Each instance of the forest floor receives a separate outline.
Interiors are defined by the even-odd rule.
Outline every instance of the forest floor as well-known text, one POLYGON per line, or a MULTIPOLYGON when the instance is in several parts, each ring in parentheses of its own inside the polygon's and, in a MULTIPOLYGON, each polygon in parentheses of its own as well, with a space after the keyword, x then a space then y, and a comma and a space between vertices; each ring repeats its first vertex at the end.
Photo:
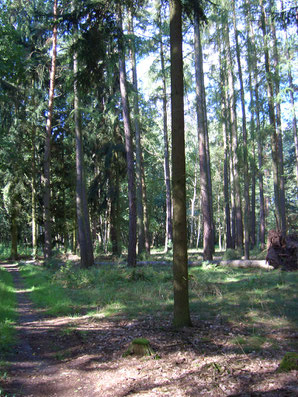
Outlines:
POLYGON ((193 317, 193 326, 177 331, 171 327, 171 320, 160 319, 157 314, 132 320, 116 315, 109 318, 91 318, 85 315, 73 317, 50 317, 34 306, 20 276, 17 264, 1 264, 13 275, 18 301, 18 344, 7 359, 8 365, 5 375, 0 378, 1 388, 0 396, 46 396, 50 397, 85 396, 119 397, 130 396, 233 396, 298 396, 297 371, 282 373, 277 372, 282 356, 296 345, 298 337, 297 329, 285 328, 267 330, 267 334, 276 342, 276 348, 264 345, 261 350, 245 352, 241 345, 237 348, 231 341, 239 335, 245 335, 245 330, 240 323, 236 327, 217 318, 210 322, 193 317), (147 338, 156 354, 149 357, 123 356, 132 340, 139 337, 147 338))

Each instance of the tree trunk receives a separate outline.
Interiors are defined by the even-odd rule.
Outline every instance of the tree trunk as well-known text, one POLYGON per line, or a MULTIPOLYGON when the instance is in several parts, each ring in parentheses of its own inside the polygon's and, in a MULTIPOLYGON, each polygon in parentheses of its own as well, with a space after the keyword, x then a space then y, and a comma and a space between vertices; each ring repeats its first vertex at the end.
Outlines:
MULTIPOLYGON (((286 221, 286 214, 285 191, 284 173, 283 148, 282 134, 281 119, 281 111, 280 102, 277 98, 276 109, 276 127, 278 146, 278 158, 279 180, 279 196, 280 202, 281 224, 281 230, 284 236, 285 236, 287 230, 286 221)), ((278 45, 277 42, 275 24, 273 19, 271 17, 271 29, 273 41, 273 53, 275 73, 274 72, 275 92, 275 97, 278 98, 280 93, 280 86, 279 63, 278 45)), ((271 4, 271 9, 274 6, 271 4)))
POLYGON ((274 186, 274 193, 277 229, 281 229, 282 225, 282 215, 280 195, 279 186, 280 186, 279 175, 279 164, 278 153, 279 149, 277 132, 276 131, 276 124, 274 108, 274 95, 273 80, 270 65, 266 23, 266 16, 265 9, 263 4, 263 0, 260 0, 261 9, 262 15, 261 20, 261 24, 263 35, 264 44, 265 66, 267 85, 267 94, 269 110, 269 117, 271 129, 271 143, 272 159, 272 163, 274 186))
POLYGON ((136 267, 136 199, 135 178, 134 161, 133 144, 128 99, 126 83, 125 53, 123 43, 123 36, 122 17, 121 6, 118 7, 118 20, 119 36, 118 40, 119 58, 120 87, 122 107, 124 125, 125 139, 125 143, 127 163, 128 187, 129 215, 129 229, 128 262, 128 266, 136 267))
POLYGON ((79 94, 78 83, 77 79, 78 73, 78 63, 77 54, 75 51, 73 58, 74 82, 74 110, 75 130, 76 152, 76 207, 77 213, 78 239, 80 248, 81 266, 85 268, 88 268, 94 265, 94 260, 93 249, 90 226, 88 209, 87 196, 84 175, 83 148, 81 117, 79 94))
POLYGON ((236 102, 234 84, 232 55, 231 52, 229 36, 229 30, 227 26, 226 31, 226 38, 225 40, 227 52, 228 77, 229 93, 229 105, 230 109, 231 129, 231 135, 232 163, 232 168, 234 188, 235 205, 235 209, 236 243, 236 247, 242 251, 243 251, 243 225, 242 221, 241 200, 241 194, 240 183, 239 170, 238 147, 237 125, 236 102))
POLYGON ((210 191, 208 187, 207 152, 206 135, 205 129, 206 127, 204 109, 205 108, 204 99, 205 99, 204 90, 203 61, 200 35, 199 18, 198 14, 195 18, 195 32, 194 36, 195 54, 196 85, 197 109, 197 117, 199 149, 200 178, 200 182, 202 205, 204 238, 203 241, 203 255, 205 260, 212 260, 213 254, 213 224, 211 208, 211 204, 212 200, 209 196, 210 191))
POLYGON ((180 0, 170 0, 170 36, 171 58, 171 92, 172 126, 172 177, 173 199, 173 265, 174 287, 174 326, 178 327, 191 326, 189 307, 188 282, 187 238, 186 208, 185 165, 184 113, 184 101, 183 96, 184 92, 183 81, 182 35, 182 9, 180 0))
MULTIPOLYGON (((146 253, 150 255, 150 239, 149 224, 149 220, 147 202, 147 193, 145 179, 144 166, 143 168, 143 165, 141 166, 142 186, 143 203, 144 205, 143 209, 144 217, 144 229, 145 241, 145 245, 146 253)), ((142 164, 143 164, 143 159, 142 160, 142 164)))
POLYGON ((263 171, 263 139, 261 131, 260 114, 260 103, 258 87, 259 86, 258 79, 258 74, 256 60, 256 56, 255 37, 253 28, 252 23, 252 17, 249 13, 249 22, 250 40, 251 46, 249 50, 249 68, 251 69, 252 75, 251 81, 252 85, 251 89, 254 100, 252 99, 253 104, 254 102, 254 109, 256 120, 257 149, 258 165, 259 194, 259 204, 260 208, 259 219, 259 238, 262 250, 265 249, 265 235, 266 231, 265 220, 265 205, 264 194, 263 171))
POLYGON ((36 259, 37 251, 37 224, 36 203, 36 148, 35 144, 36 132, 35 127, 33 127, 32 134, 32 139, 31 154, 32 158, 31 161, 32 166, 31 185, 31 204, 32 210, 31 208, 32 214, 32 255, 33 259, 36 259))
POLYGON ((172 230, 172 209, 171 190, 170 173, 170 169, 168 135, 168 124, 167 107, 168 103, 167 98, 167 93, 166 76, 164 54, 164 49, 162 33, 161 28, 162 23, 161 18, 161 3, 159 3, 158 28, 159 26, 160 52, 161 67, 162 79, 162 85, 163 93, 162 97, 163 103, 163 128, 164 150, 164 174, 166 193, 166 222, 165 245, 165 252, 167 252, 169 243, 172 239, 173 235, 172 230))
POLYGON ((50 172, 51 150, 51 137, 52 129, 53 107, 54 98, 55 80, 56 68, 57 46, 57 0, 54 0, 53 14, 54 18, 54 24, 52 38, 52 55, 50 77, 49 97, 47 118, 46 127, 45 147, 44 162, 44 174, 43 178, 44 192, 44 233, 45 237, 44 246, 44 255, 45 259, 49 259, 52 252, 51 229, 50 195, 50 172))
MULTIPOLYGON (((289 89, 291 106, 292 118, 292 124, 294 139, 295 153, 296 173, 296 184, 298 189, 298 144, 297 125, 297 121, 295 111, 294 89, 293 79, 291 69, 289 65, 288 75, 289 83, 290 91, 289 89)), ((289 49, 287 47, 287 58, 290 59, 289 49)))
POLYGON ((133 83, 134 93, 133 97, 134 119, 135 135, 136 157, 136 168, 135 172, 136 180, 136 192, 137 214, 137 224, 138 246, 138 256, 144 251, 145 247, 144 215, 143 206, 142 178, 142 155, 141 138, 141 134, 139 120, 138 88, 137 71, 135 50, 134 33, 133 20, 133 16, 130 12, 129 28, 129 32, 132 36, 131 45, 131 59, 132 67, 133 83))
POLYGON ((226 235, 226 248, 234 248, 231 232, 231 222, 229 192, 229 144, 228 133, 229 129, 228 120, 228 107, 225 89, 225 77, 224 75, 225 71, 221 70, 221 78, 222 82, 221 84, 222 88, 221 92, 222 96, 223 132, 224 156, 224 181, 223 179, 224 187, 224 193, 225 213, 226 235))
POLYGON ((193 196, 191 200, 191 210, 190 229, 190 238, 189 236, 190 246, 193 247, 194 247, 195 243, 195 207, 197 199, 197 185, 198 181, 197 170, 197 159, 196 157, 195 164, 195 170, 193 192, 193 196))
POLYGON ((241 61, 241 56, 240 52, 238 34, 236 18, 236 13, 235 2, 233 2, 233 20, 235 35, 236 51, 236 55, 238 67, 238 72, 240 87, 242 118, 243 147, 244 178, 244 241, 244 253, 245 259, 249 259, 249 244, 250 240, 249 225, 250 204, 249 191, 249 186, 248 163, 248 144, 247 139, 246 116, 244 90, 241 61))
POLYGON ((12 202, 12 208, 13 206, 11 213, 11 259, 13 260, 17 260, 18 258, 18 230, 17 219, 17 215, 14 202, 12 202))

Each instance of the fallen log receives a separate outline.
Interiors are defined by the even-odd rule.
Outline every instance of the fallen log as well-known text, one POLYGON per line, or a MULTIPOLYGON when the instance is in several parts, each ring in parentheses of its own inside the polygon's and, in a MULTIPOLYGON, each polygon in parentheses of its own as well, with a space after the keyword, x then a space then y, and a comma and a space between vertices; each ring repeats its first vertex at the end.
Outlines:
POLYGON ((219 265, 223 266, 227 266, 235 268, 260 268, 270 270, 274 269, 271 265, 267 264, 265 260, 221 260, 223 261, 218 261, 219 265))

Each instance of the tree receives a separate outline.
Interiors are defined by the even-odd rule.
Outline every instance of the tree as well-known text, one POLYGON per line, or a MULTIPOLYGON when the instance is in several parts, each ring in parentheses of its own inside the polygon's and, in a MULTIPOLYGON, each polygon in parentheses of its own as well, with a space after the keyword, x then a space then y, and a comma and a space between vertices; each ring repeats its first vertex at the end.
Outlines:
POLYGON ((213 257, 214 243, 213 216, 212 211, 212 191, 209 186, 208 169, 210 165, 208 162, 207 149, 207 143, 208 135, 206 130, 207 126, 207 122, 205 119, 205 110, 206 106, 205 101, 205 91, 203 65, 203 60, 200 33, 200 16, 197 10, 195 10, 194 27, 195 62, 196 80, 197 113, 198 132, 199 150, 200 176, 201 198, 201 202, 203 217, 204 238, 203 243, 204 254, 203 255, 205 260, 212 260, 213 257))
MULTIPOLYGON (((77 214, 78 236, 81 260, 81 266, 87 268, 94 265, 94 261, 93 248, 90 228, 88 207, 84 173, 83 150, 81 116, 79 92, 78 81, 78 74, 79 70, 77 53, 75 50, 73 57, 74 87, 74 114, 75 134, 76 156, 76 206, 77 214)), ((75 25, 75 31, 78 29, 75 25)))
POLYGON ((132 135, 127 89, 125 59, 125 53, 123 43, 122 12, 120 4, 118 7, 118 25, 119 33, 118 42, 119 62, 120 84, 121 99, 125 137, 125 143, 127 163, 128 189, 129 213, 129 231, 128 254, 128 266, 136 267, 136 197, 135 178, 134 159, 132 135))
POLYGON ((187 232, 186 223, 186 198, 185 175, 185 149, 184 128, 183 69, 182 46, 182 9, 180 0, 170 0, 170 34, 171 56, 171 99, 172 121, 172 178, 173 200, 173 264, 174 286, 174 324, 176 327, 191 326, 189 307, 188 284, 187 232))
POLYGON ((137 214, 137 223, 138 245, 138 252, 139 256, 145 249, 145 237, 144 220, 143 197, 142 174, 142 157, 141 136, 141 132, 139 120, 140 117, 139 112, 138 85, 137 72, 136 57, 135 48, 133 18, 133 14, 130 10, 129 27, 129 32, 132 36, 131 45, 131 53, 132 73, 133 77, 132 81, 134 90, 133 100, 134 118, 135 135, 136 151, 136 168, 135 172, 136 178, 136 192, 137 214))
POLYGON ((226 29, 225 38, 227 62, 228 84, 228 100, 230 112, 231 145, 232 163, 231 172, 233 179, 234 204, 235 218, 235 227, 236 247, 243 251, 243 225, 242 218, 241 195, 240 183, 239 166, 239 154, 237 126, 236 100, 235 93, 235 87, 233 69, 233 65, 231 49, 229 35, 229 28, 227 24, 226 29))
POLYGON ((51 152, 51 142, 52 128, 53 108, 54 99, 55 81, 56 67, 57 47, 57 0, 54 0, 53 13, 53 18, 54 22, 52 40, 52 57, 50 75, 49 100, 48 105, 48 112, 46 126, 45 146, 44 163, 44 174, 43 178, 44 184, 44 233, 45 237, 44 246, 44 255, 47 260, 51 257, 52 249, 51 223, 50 202, 50 174, 51 152))
POLYGON ((163 129, 164 151, 164 176, 166 192, 166 219, 165 242, 165 251, 167 252, 169 244, 172 240, 172 210, 171 187, 170 168, 168 134, 168 120, 167 109, 168 105, 167 94, 167 85, 166 78, 165 61, 164 46, 162 32, 162 19, 161 12, 162 2, 163 1, 159 0, 157 6, 157 25, 159 30, 158 37, 159 41, 160 59, 161 68, 162 88, 162 98, 163 120, 163 129))
POLYGON ((260 0, 261 12, 261 26, 263 34, 264 46, 265 66, 267 86, 267 93, 269 112, 269 116, 271 131, 271 141, 272 163, 273 175, 274 191, 274 195, 276 223, 276 227, 285 233, 285 223, 283 201, 281 197, 281 178, 280 171, 281 171, 279 154, 280 148, 276 125, 276 121, 274 105, 274 85, 270 62, 268 35, 267 28, 268 28, 266 12, 263 0, 260 0))
POLYGON ((245 97, 242 71, 241 60, 240 48, 239 43, 239 33, 237 29, 236 14, 235 2, 233 2, 233 20, 235 35, 236 50, 236 54, 238 69, 238 74, 240 86, 241 107, 242 113, 242 123, 243 145, 243 156, 244 178, 244 238, 244 253, 245 259, 249 259, 249 246, 250 240, 249 221, 250 211, 249 186, 248 163, 248 143, 246 123, 245 97))

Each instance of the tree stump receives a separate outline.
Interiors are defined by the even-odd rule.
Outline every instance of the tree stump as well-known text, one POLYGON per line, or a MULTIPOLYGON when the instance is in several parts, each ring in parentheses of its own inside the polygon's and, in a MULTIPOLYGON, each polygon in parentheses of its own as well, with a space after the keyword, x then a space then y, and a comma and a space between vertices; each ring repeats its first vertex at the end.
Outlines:
POLYGON ((155 354, 150 345, 150 342, 145 338, 137 338, 133 340, 129 346, 127 351, 122 355, 125 357, 130 355, 143 356, 148 356, 155 355, 155 354))
POLYGON ((298 236, 294 234, 284 237, 280 231, 272 230, 268 231, 267 254, 266 259, 267 263, 275 268, 275 269, 280 268, 283 270, 289 271, 298 270, 298 236))

